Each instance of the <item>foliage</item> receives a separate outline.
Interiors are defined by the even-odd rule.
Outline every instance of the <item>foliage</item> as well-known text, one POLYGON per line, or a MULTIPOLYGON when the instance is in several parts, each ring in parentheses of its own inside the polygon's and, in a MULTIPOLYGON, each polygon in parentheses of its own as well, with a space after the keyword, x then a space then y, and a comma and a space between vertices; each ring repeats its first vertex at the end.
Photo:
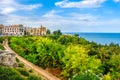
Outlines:
POLYGON ((25 80, 15 69, 6 67, 1 67, 0 65, 0 80, 25 80))
POLYGON ((74 34, 75 37, 79 37, 79 34, 74 34))
POLYGON ((75 36, 69 35, 61 35, 60 32, 62 31, 55 31, 54 33, 46 36, 38 37, 39 36, 35 37, 34 36, 30 37, 26 36, 22 37, 13 37, 9 38, 9 43, 12 49, 14 50, 20 55, 26 59, 37 65, 42 67, 45 68, 49 67, 50 68, 60 68, 62 72, 61 71, 61 76, 68 79, 78 74, 76 77, 79 77, 80 79, 88 77, 89 79, 93 78, 93 79, 97 80, 94 75, 99 74, 99 73, 102 74, 101 79, 105 79, 107 80, 108 78, 114 80, 120 79, 120 47, 118 44, 114 44, 112 43, 109 45, 104 45, 98 44, 94 42, 90 42, 83 38, 79 37, 76 34, 75 36), (82 73, 89 70, 93 73, 83 75, 82 73))
POLYGON ((48 28, 46 32, 47 34, 51 34, 51 32, 48 28))
POLYGON ((43 67, 44 68, 48 67, 47 66, 51 67, 55 67, 59 66, 60 68, 61 63, 62 65, 61 59, 63 56, 63 54, 64 46, 61 45, 57 43, 56 42, 46 38, 40 38, 42 37, 36 38, 38 37, 33 37, 17 38, 13 37, 12 39, 11 37, 10 43, 14 43, 15 44, 10 44, 10 45, 15 51, 28 60, 34 63, 35 64, 36 64, 43 67), (18 49, 19 47, 19 51, 18 49), (45 63, 47 64, 44 64, 45 63))
POLYGON ((26 79, 29 80, 41 80, 41 78, 39 77, 33 76, 35 75, 31 75, 26 79))
POLYGON ((0 50, 4 50, 3 44, 2 44, 5 38, 6 37, 0 37, 0 50))
POLYGON ((20 62, 18 58, 16 56, 16 61, 19 62, 20 62))
POLYGON ((72 80, 100 80, 102 76, 103 75, 97 75, 89 71, 85 71, 85 72, 74 75, 71 79, 72 80))
POLYGON ((62 35, 62 34, 61 30, 57 30, 52 32, 54 33, 52 34, 57 35, 62 35))
POLYGON ((15 70, 19 71, 20 74, 24 76, 29 76, 29 73, 23 68, 18 68, 15 70))
POLYGON ((40 40, 36 41, 35 45, 36 43, 36 50, 38 54, 37 55, 37 61, 38 59, 37 63, 38 65, 43 67, 44 68, 49 67, 47 66, 52 67, 59 67, 57 66, 61 67, 59 66, 63 63, 61 63, 61 59, 63 56, 63 54, 64 46, 61 45, 53 41, 46 38, 40 38, 38 39, 40 40), (44 64, 45 63, 47 64, 44 64))
POLYGON ((74 44, 78 44, 78 37, 74 36, 65 35, 61 35, 58 39, 58 42, 65 45, 74 44))
POLYGON ((34 71, 31 69, 29 69, 29 72, 32 73, 34 71))
POLYGON ((111 80, 110 73, 109 73, 105 75, 104 74, 103 80, 111 80))
POLYGON ((3 44, 0 44, 0 50, 4 50, 5 48, 4 49, 3 44))
POLYGON ((89 70, 96 71, 100 65, 101 64, 99 59, 95 59, 94 57, 89 57, 87 54, 87 50, 83 47, 78 45, 74 46, 70 45, 72 46, 68 46, 65 52, 65 57, 63 57, 63 61, 65 65, 63 69, 63 76, 70 77, 70 76, 75 74, 79 72, 84 72, 82 71, 89 70), (97 64, 94 64, 95 63, 97 64))
POLYGON ((24 65, 24 64, 20 62, 18 63, 18 67, 22 67, 23 69, 24 65))
POLYGON ((23 68, 15 68, 17 69, 6 67, 0 66, 0 80, 41 80, 41 78, 34 75, 29 75, 29 73, 23 68))
POLYGON ((5 38, 6 37, 0 37, 0 43, 4 43, 3 42, 5 38))

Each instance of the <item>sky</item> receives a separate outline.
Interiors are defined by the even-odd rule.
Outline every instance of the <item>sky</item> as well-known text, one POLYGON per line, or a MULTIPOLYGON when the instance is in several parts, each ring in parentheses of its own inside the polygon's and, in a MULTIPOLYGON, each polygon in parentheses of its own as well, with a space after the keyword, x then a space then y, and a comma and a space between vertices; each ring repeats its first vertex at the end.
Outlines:
POLYGON ((108 33, 106 32, 119 33, 120 31, 120 0, 0 0, 0 24, 8 25, 17 24, 22 24, 26 27, 40 27, 40 25, 42 25, 51 30, 52 31, 60 29, 63 32, 101 32, 108 33))

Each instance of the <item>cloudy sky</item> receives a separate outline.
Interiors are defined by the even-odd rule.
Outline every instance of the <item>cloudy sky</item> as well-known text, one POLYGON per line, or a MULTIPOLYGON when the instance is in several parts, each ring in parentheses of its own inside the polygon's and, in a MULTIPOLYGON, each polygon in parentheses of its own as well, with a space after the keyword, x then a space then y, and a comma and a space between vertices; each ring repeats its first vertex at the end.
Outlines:
POLYGON ((41 25, 45 26, 51 30, 55 30, 59 29, 63 32, 120 32, 120 0, 0 0, 0 24, 8 25, 15 24, 23 24, 24 26, 31 27, 38 27, 41 25))

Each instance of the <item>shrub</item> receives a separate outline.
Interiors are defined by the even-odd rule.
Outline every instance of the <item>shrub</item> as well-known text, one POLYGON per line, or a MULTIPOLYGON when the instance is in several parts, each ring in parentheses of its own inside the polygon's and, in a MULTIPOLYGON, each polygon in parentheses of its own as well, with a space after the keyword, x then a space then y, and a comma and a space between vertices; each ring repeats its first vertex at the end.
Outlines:
POLYGON ((29 76, 29 73, 23 68, 17 68, 16 70, 20 72, 21 75, 25 76, 29 76))
POLYGON ((111 77, 109 72, 108 74, 104 75, 103 80, 111 80, 111 77))
POLYGON ((26 80, 22 77, 21 76, 15 69, 7 67, 1 67, 0 65, 0 80, 26 80))
POLYGON ((22 63, 18 63, 18 67, 22 67, 23 69, 24 65, 23 63, 22 63))
POLYGON ((5 49, 1 43, 0 45, 0 49, 3 50, 5 49))
POLYGON ((63 61, 65 65, 63 68, 62 75, 66 77, 68 77, 72 76, 77 73, 79 72, 83 72, 89 69, 90 70, 94 71, 94 72, 98 71, 98 68, 101 64, 100 60, 95 58, 96 57, 89 57, 87 54, 88 51, 83 46, 77 45, 73 45, 75 46, 71 45, 69 46, 68 46, 64 53, 65 53, 65 55, 62 60, 63 60, 63 61), (95 63, 97 64, 94 64, 95 63))
POLYGON ((31 69, 27 70, 31 73, 34 71, 31 69))
POLYGON ((41 78, 40 77, 36 77, 36 76, 31 75, 26 79, 29 80, 41 80, 41 78))
POLYGON ((0 37, 0 42, 1 44, 4 40, 4 37, 0 37))
POLYGON ((95 73, 91 73, 87 71, 86 72, 79 74, 78 74, 71 78, 71 80, 100 80, 100 78, 102 79, 102 77, 97 76, 99 75, 93 74, 95 73))
POLYGON ((19 62, 19 60, 20 59, 16 58, 16 61, 19 62))

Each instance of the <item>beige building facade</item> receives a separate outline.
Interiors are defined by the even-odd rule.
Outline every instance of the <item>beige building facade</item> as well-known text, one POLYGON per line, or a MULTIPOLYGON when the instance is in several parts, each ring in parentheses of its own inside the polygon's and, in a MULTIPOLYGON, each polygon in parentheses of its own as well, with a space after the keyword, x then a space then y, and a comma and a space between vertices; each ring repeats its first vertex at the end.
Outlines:
POLYGON ((4 30, 3 35, 24 35, 24 29, 23 25, 19 24, 20 25, 13 25, 5 26, 3 30, 4 30))
POLYGON ((1 36, 4 32, 4 31, 3 28, 4 30, 4 25, 2 24, 0 24, 0 34, 1 36))
POLYGON ((40 27, 36 28, 27 27, 23 27, 23 25, 21 24, 17 25, 13 25, 5 26, 1 24, 0 25, 0 35, 13 35, 17 36, 30 35, 34 35, 41 36, 46 35, 46 28, 41 25, 40 27))
POLYGON ((29 35, 36 35, 38 36, 42 35, 46 35, 46 28, 41 25, 41 27, 36 28, 32 28, 26 27, 25 29, 25 33, 29 35))

